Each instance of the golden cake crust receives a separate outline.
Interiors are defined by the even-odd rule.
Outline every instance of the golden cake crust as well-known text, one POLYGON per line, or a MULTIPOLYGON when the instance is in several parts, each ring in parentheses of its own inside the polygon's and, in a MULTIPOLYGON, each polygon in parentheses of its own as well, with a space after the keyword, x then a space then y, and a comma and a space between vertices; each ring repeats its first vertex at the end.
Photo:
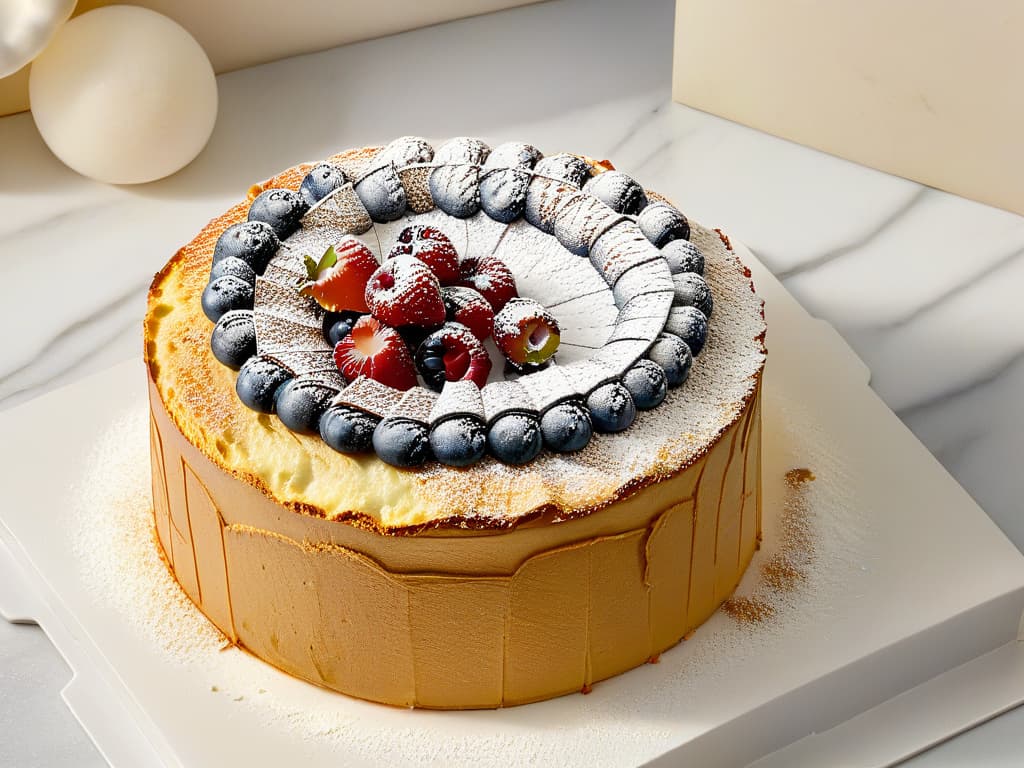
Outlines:
MULTIPOLYGON (((274 187, 297 189, 312 163, 295 166, 251 189, 247 198, 213 220, 156 275, 150 289, 145 324, 145 356, 151 380, 172 421, 187 439, 224 472, 240 478, 295 513, 341 521, 382 533, 410 533, 428 529, 506 529, 580 517, 613 504, 695 465, 748 410, 757 392, 763 363, 764 320, 740 342, 744 366, 723 373, 736 378, 724 399, 706 405, 715 411, 714 418, 687 433, 683 423, 680 436, 651 449, 641 462, 626 449, 619 474, 607 472, 609 454, 587 451, 567 457, 543 457, 523 468, 504 467, 490 460, 489 466, 462 470, 436 466, 418 470, 397 470, 374 458, 337 455, 317 438, 293 434, 271 416, 252 414, 234 393, 234 372, 217 362, 209 348, 210 325, 201 310, 199 298, 206 283, 215 243, 223 229, 246 218, 249 202, 264 189, 274 187), (343 491, 323 487, 328 480, 343 491)), ((704 237, 701 248, 718 252, 714 262, 720 278, 731 281, 730 292, 745 284, 751 293, 744 310, 748 315, 755 304, 748 273, 731 252, 726 238, 695 225, 694 238, 704 237)), ((350 150, 330 158, 355 178, 370 163, 378 147, 350 150)), ((629 433, 641 441, 647 419, 659 418, 658 410, 641 416, 629 433)), ((693 368, 717 364, 702 357, 693 368)), ((724 376, 716 376, 708 389, 715 389, 724 376)), ((599 436, 606 440, 619 440, 621 436, 599 436)), ((611 165, 594 164, 598 171, 611 165)))

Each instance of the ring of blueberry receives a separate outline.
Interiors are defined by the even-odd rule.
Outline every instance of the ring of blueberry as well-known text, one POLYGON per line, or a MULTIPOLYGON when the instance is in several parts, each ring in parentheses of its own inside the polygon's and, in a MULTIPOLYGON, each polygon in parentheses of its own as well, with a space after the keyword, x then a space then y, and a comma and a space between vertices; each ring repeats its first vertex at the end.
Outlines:
POLYGON ((528 464, 543 450, 566 453, 584 449, 595 432, 612 433, 629 428, 639 411, 657 408, 669 390, 683 385, 706 340, 714 301, 704 277, 704 256, 690 240, 687 217, 665 202, 650 202, 641 185, 620 171, 596 169, 575 154, 544 156, 530 145, 510 141, 491 150, 477 139, 454 138, 435 151, 425 140, 405 136, 384 147, 356 180, 331 163, 320 163, 305 176, 298 191, 267 188, 252 201, 246 221, 229 226, 218 239, 201 307, 212 322, 211 350, 218 361, 237 371, 236 392, 247 408, 276 415, 292 431, 317 435, 342 454, 374 451, 385 463, 411 468, 432 460, 454 467, 470 466, 488 455, 507 464, 528 464), (618 313, 611 335, 588 358, 557 364, 561 333, 556 317, 535 299, 518 295, 514 273, 494 254, 470 257, 460 253, 440 227, 411 220, 390 243, 381 242, 382 263, 358 236, 375 226, 436 208, 451 218, 464 219, 481 212, 507 226, 520 219, 555 238, 568 252, 588 260, 609 287, 618 313), (319 226, 328 227, 335 243, 322 254, 298 253, 292 235, 319 226), (489 383, 495 352, 500 352, 505 376, 489 383))

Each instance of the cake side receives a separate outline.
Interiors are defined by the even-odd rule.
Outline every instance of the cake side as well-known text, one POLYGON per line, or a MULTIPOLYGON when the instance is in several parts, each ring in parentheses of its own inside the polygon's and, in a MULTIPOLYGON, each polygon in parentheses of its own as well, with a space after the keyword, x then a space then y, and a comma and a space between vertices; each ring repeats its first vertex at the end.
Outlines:
POLYGON ((735 589, 758 545, 760 534, 760 387, 756 389, 739 418, 707 452, 684 470, 587 516, 555 524, 525 525, 508 531, 433 529, 415 535, 387 536, 342 522, 293 513, 244 480, 227 474, 180 433, 151 382, 151 443, 156 534, 171 570, 186 593, 232 643, 300 679, 353 696, 400 706, 451 709, 511 706, 587 689, 593 684, 652 659, 702 624, 735 589))
MULTIPOLYGON (((568 456, 544 454, 524 469, 487 461, 466 470, 437 466, 415 471, 397 470, 369 456, 339 455, 315 439, 289 432, 274 418, 249 412, 234 396, 234 374, 209 354, 208 324, 198 308, 216 237, 227 225, 245 218, 246 203, 241 203, 210 224, 171 260, 152 285, 146 323, 147 361, 159 395, 179 430, 225 471, 243 478, 292 510, 388 532, 413 531, 424 527, 505 529, 534 520, 558 520, 589 514, 692 465, 737 421, 756 391, 764 356, 761 308, 743 268, 716 233, 694 226, 692 238, 707 255, 707 280, 721 296, 712 319, 708 346, 683 392, 673 392, 657 411, 642 413, 629 433, 597 436, 584 451, 568 456)), ((372 149, 344 153, 331 159, 357 177, 375 153, 372 149)), ((263 185, 296 188, 309 165, 294 167, 263 185)))

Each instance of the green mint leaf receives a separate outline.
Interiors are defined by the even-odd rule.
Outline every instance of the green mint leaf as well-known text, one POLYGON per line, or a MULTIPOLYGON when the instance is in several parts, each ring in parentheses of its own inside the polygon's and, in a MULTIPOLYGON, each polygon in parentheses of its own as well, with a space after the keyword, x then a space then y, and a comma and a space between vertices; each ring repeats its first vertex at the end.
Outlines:
POLYGON ((336 252, 332 244, 325 252, 321 258, 317 266, 317 273, 334 266, 337 265, 338 257, 336 252))
POLYGON ((309 280, 315 281, 317 277, 318 265, 310 255, 304 255, 304 264, 306 268, 309 280))

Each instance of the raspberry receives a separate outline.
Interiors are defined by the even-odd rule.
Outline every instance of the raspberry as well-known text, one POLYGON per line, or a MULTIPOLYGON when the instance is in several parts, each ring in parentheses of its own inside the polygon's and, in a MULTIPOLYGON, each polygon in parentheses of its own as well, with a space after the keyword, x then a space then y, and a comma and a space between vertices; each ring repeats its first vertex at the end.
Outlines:
POLYGON ((334 350, 334 359, 341 373, 350 381, 360 376, 365 376, 400 390, 407 390, 416 385, 415 369, 406 344, 396 330, 385 325, 374 317, 363 316, 355 324, 350 332, 337 343, 334 350))
POLYGON ((459 280, 459 261, 457 252, 449 238, 437 228, 427 225, 411 225, 402 230, 388 256, 389 259, 401 255, 411 255, 427 265, 443 286, 459 280))
POLYGON ((441 325, 445 318, 445 310, 438 281, 426 264, 412 256, 402 254, 389 259, 374 272, 365 288, 365 300, 372 315, 388 325, 395 327, 410 325, 432 327, 441 325))
POLYGON ((514 277, 505 263, 493 255, 479 258, 471 258, 463 260, 460 265, 460 276, 457 285, 475 289, 485 298, 495 312, 500 312, 507 302, 518 295, 514 277))
POLYGON ((459 286, 442 287, 442 296, 445 306, 447 320, 457 322, 467 326, 474 335, 482 341, 486 340, 492 333, 494 319, 494 311, 484 297, 475 289, 459 286))
POLYGON ((465 326, 456 322, 448 322, 440 329, 432 333, 419 345, 416 355, 416 364, 427 386, 439 392, 446 381, 470 380, 483 389, 491 369, 491 361, 481 341, 465 326))

